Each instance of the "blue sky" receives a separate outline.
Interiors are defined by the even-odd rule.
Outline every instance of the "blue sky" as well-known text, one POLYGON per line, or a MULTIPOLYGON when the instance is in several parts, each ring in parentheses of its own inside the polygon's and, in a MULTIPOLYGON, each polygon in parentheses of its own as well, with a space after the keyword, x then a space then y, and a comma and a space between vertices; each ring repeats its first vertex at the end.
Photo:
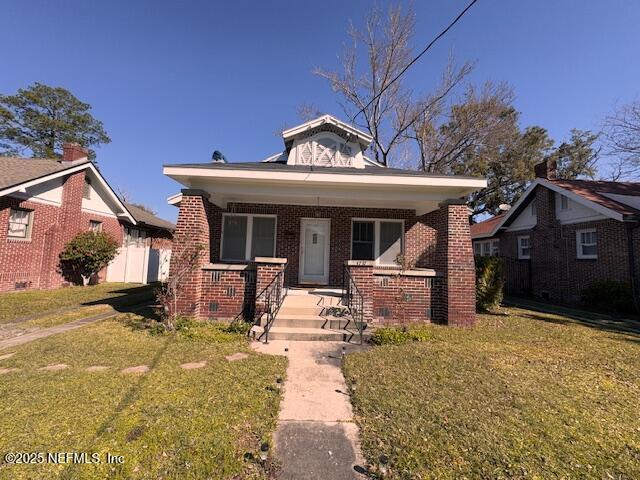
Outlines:
MULTIPOLYGON (((265 2, 237 0, 233 2, 195 1, 58 1, 6 0, 0 8, 0 41, 3 47, 0 93, 9 94, 36 81, 70 89, 77 97, 93 105, 93 114, 103 122, 113 142, 98 149, 98 163, 111 184, 129 191, 135 200, 156 208, 160 215, 175 220, 176 210, 164 202, 166 197, 178 191, 179 185, 161 175, 161 164, 208 161, 214 148, 223 151, 230 161, 257 161, 283 148, 277 130, 297 123, 296 106, 309 102, 323 111, 343 116, 336 97, 325 81, 311 74, 313 67, 335 68, 344 43, 349 20, 359 25, 374 3, 366 1, 326 0, 322 2, 278 1, 265 2)), ((455 28, 408 73, 407 81, 416 92, 426 91, 436 83, 450 50, 459 59, 477 62, 471 81, 507 81, 514 87, 523 126, 538 124, 548 129, 557 142, 568 137, 571 128, 596 129, 615 103, 624 103, 640 96, 640 61, 638 57, 640 2, 608 0, 558 0, 550 1, 481 0, 455 28)), ((420 49, 467 4, 458 0, 414 1, 417 25, 415 43, 420 49)))

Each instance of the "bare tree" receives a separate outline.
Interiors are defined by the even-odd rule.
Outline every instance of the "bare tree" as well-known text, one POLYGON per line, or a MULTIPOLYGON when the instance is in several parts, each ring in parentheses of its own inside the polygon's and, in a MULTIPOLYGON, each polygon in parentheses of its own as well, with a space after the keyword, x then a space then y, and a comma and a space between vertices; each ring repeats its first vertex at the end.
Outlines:
POLYGON ((603 141, 605 148, 605 153, 614 157, 611 178, 615 180, 632 177, 637 177, 640 173, 640 100, 636 100, 630 103, 618 108, 610 115, 605 118, 603 132, 603 141))

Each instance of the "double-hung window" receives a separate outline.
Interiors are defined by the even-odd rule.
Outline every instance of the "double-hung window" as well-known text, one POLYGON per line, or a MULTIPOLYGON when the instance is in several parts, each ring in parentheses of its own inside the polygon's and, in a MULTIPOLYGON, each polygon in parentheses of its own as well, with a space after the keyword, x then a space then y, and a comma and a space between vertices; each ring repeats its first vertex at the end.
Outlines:
POLYGON ((382 220, 354 219, 352 222, 352 253, 351 258, 355 260, 375 260, 377 264, 386 265, 394 265, 398 256, 402 254, 403 250, 403 242, 404 222, 401 220, 382 220))
POLYGON ((518 236, 517 239, 518 245, 517 243, 518 249, 518 259, 531 259, 531 243, 530 236, 526 236, 518 236))
POLYGON ((89 225, 90 232, 91 231, 95 233, 99 233, 102 232, 102 228, 103 226, 102 222, 98 221, 90 220, 89 225))
POLYGON ((597 259, 597 234, 595 229, 576 230, 577 258, 580 259, 597 259))
POLYGON ((253 259, 257 257, 274 257, 276 241, 276 215, 224 214, 223 219, 221 256, 222 260, 244 261, 253 259))
POLYGON ((8 233, 8 237, 27 240, 31 238, 31 233, 33 221, 33 212, 29 210, 19 209, 11 209, 10 212, 8 233))

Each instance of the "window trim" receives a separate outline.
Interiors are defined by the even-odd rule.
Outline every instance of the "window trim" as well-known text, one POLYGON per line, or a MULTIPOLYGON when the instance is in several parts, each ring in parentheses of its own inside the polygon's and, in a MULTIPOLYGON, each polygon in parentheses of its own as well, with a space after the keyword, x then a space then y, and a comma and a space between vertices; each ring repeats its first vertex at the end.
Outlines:
POLYGON ((517 237, 517 247, 518 259, 522 259, 526 260, 531 259, 531 247, 532 249, 531 240, 531 236, 529 235, 521 235, 517 237), (521 239, 522 239, 526 238, 529 240, 529 244, 528 248, 529 250, 529 254, 527 255, 522 254, 521 239))
POLYGON ((570 210, 569 197, 561 193, 559 193, 560 199, 559 198, 560 207, 560 211, 566 211, 570 210), (563 207, 563 199, 565 204, 563 207))
POLYGON ((103 228, 104 226, 102 221, 96 220, 91 219, 90 221, 89 219, 89 230, 95 233, 99 233, 103 232, 103 228), (94 230, 92 227, 92 224, 98 224, 99 226, 98 230, 94 230))
POLYGON ((24 241, 30 241, 32 237, 32 232, 34 221, 34 210, 26 208, 16 207, 9 207, 9 216, 7 226, 7 239, 13 240, 24 241), (11 235, 10 231, 11 221, 11 215, 13 211, 17 211, 28 212, 25 236, 19 236, 11 235))
POLYGON ((474 256, 484 256, 495 257, 500 256, 500 239, 486 239, 484 240, 477 240, 473 241, 473 252, 474 256), (489 251, 489 255, 484 255, 484 245, 488 245, 489 251), (477 254, 476 250, 476 245, 479 251, 477 254))
POLYGON ((92 197, 91 192, 93 188, 92 185, 92 181, 90 177, 85 173, 83 188, 83 193, 82 198, 85 200, 91 200, 92 197))
POLYGON ((228 212, 222 214, 220 246, 220 260, 226 262, 249 262, 254 260, 251 256, 252 245, 253 221, 253 217, 274 218, 274 243, 273 252, 271 256, 275 258, 277 249, 277 239, 278 219, 276 214, 264 214, 242 213, 234 213, 228 212), (247 227, 245 245, 245 259, 228 259, 223 257, 224 245, 224 232, 225 218, 229 216, 242 216, 247 217, 247 227))
POLYGON ((380 262, 380 222, 391 222, 400 223, 402 228, 401 231, 401 243, 400 256, 405 253, 405 219, 381 218, 371 218, 351 217, 351 229, 349 241, 350 245, 350 259, 353 259, 353 230, 354 222, 374 222, 374 264, 378 266, 397 266, 397 262, 385 263, 380 262))
POLYGON ((598 245, 597 238, 597 228, 588 228, 586 229, 580 229, 576 230, 576 259, 584 259, 591 260, 598 259, 597 246, 598 245), (581 233, 596 233, 596 240, 595 244, 585 244, 581 243, 581 233), (585 245, 591 246, 592 245, 596 247, 596 253, 591 255, 582 253, 582 246, 585 245))

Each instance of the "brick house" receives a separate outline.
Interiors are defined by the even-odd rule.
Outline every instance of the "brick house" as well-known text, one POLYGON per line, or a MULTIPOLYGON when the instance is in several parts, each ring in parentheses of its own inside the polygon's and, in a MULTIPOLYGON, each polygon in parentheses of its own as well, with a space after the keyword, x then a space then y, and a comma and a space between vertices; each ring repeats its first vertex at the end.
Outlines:
POLYGON ((330 116, 326 115, 283 132, 284 151, 261 162, 228 163, 219 155, 210 163, 173 164, 164 166, 164 173, 185 187, 168 201, 180 207, 174 241, 170 276, 181 270, 179 261, 200 244, 202 250, 193 269, 184 275, 184 288, 177 301, 179 313, 200 318, 230 319, 254 315, 260 300, 276 279, 291 287, 321 287, 341 290, 351 281, 361 298, 360 312, 366 322, 394 322, 398 316, 398 297, 401 293, 403 315, 413 321, 435 321, 457 325, 473 325, 475 317, 474 270, 466 195, 487 185, 485 179, 457 176, 444 176, 384 167, 363 155, 372 140, 371 136, 330 116), (399 255, 405 259, 403 269, 396 261, 399 255))
POLYGON ((640 214, 640 183, 557 179, 555 162, 549 161, 536 165, 536 178, 514 206, 502 214, 471 226, 471 234, 476 255, 499 255, 505 259, 505 276, 507 292, 517 294, 530 293, 537 297, 563 303, 580 303, 582 291, 593 282, 608 280, 628 282, 635 288, 638 269, 640 238, 639 224, 640 214))
MULTIPOLYGON (((0 291, 56 288, 70 283, 58 272, 59 255, 65 244, 79 232, 91 230, 109 232, 118 242, 126 242, 125 228, 134 228, 147 232, 152 236, 170 237, 170 231, 163 227, 161 235, 144 223, 137 221, 131 210, 122 203, 92 162, 88 160, 86 151, 76 144, 66 144, 62 160, 34 158, 0 157, 0 291)), ((107 269, 99 274, 99 279, 104 279, 108 273, 107 269)))

